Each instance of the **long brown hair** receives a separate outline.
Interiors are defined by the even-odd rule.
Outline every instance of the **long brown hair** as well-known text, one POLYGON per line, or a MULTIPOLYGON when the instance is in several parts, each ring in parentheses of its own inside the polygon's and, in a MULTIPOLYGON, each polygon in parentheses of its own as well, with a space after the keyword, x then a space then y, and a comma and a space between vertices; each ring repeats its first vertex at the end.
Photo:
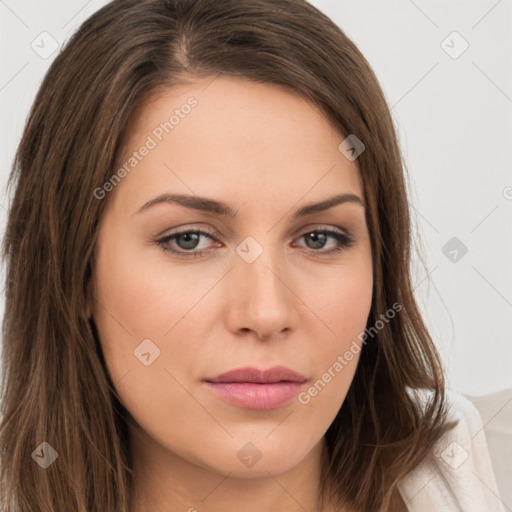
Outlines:
POLYGON ((187 78, 227 75, 286 86, 315 104, 345 138, 352 133, 366 145, 357 162, 363 182, 372 249, 374 285, 373 299, 367 327, 375 326, 392 304, 399 303, 402 310, 363 345, 355 377, 341 409, 325 435, 326 449, 322 471, 322 490, 353 507, 367 511, 405 509, 398 490, 399 481, 428 455, 434 444, 448 428, 441 362, 415 302, 410 274, 411 229, 404 168, 391 115, 377 79, 363 55, 334 22, 304 0, 114 0, 87 19, 55 58, 35 98, 10 174, 9 187, 15 186, 3 246, 3 260, 7 262, 5 315, 3 322, 0 505, 5 512, 28 511, 128 512, 131 468, 125 411, 106 370, 94 323, 83 316, 91 278, 98 223, 108 198, 100 201, 93 192, 111 177, 136 109, 159 89, 185 82, 187 78), (35 451, 52 453, 44 441, 58 453, 58 461, 44 469, 33 461, 35 451), (424 407, 410 390, 431 389, 430 399, 424 407))

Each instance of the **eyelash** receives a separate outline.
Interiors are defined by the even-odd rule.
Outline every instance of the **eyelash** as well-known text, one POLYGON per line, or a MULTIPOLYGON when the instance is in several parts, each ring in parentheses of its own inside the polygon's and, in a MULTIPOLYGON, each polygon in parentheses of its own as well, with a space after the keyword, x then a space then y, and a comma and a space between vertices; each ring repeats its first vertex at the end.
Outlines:
MULTIPOLYGON (((205 236, 209 238, 213 239, 214 235, 206 231, 187 229, 188 230, 179 231, 155 241, 158 246, 165 252, 171 253, 179 257, 190 258, 199 257, 209 251, 188 251, 182 250, 178 251, 170 248, 167 244, 181 235, 193 233, 205 236)), ((340 252, 353 246, 354 240, 353 238, 338 231, 327 229, 316 229, 305 232, 300 238, 312 233, 319 233, 332 237, 336 242, 336 247, 327 251, 309 249, 309 252, 321 255, 327 255, 340 252)))

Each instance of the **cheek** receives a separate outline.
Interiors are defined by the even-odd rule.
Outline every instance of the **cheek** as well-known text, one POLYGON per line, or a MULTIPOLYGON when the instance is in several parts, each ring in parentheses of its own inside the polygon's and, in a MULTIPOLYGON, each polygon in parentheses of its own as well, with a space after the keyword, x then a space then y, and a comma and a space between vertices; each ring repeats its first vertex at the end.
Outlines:
POLYGON ((314 294, 310 294, 311 300, 311 308, 324 326, 325 353, 331 352, 327 347, 333 350, 341 349, 364 331, 371 306, 372 299, 373 283, 371 260, 361 259, 336 270, 329 269, 327 275, 314 279, 318 283, 323 283, 314 294))
POLYGON ((123 329, 126 336, 128 332, 133 341, 154 337, 161 338, 190 308, 201 287, 198 282, 185 277, 179 266, 170 267, 162 257, 155 265, 148 256, 148 248, 136 249, 122 243, 106 244, 103 251, 98 252, 96 278, 96 297, 103 307, 98 312, 105 322, 115 329, 123 329), (109 261, 116 261, 110 265, 109 261))
POLYGON ((200 327, 212 318, 211 307, 213 294, 208 294, 225 270, 213 271, 206 266, 202 272, 176 264, 172 264, 155 249, 135 248, 126 241, 118 240, 111 242, 107 239, 97 255, 95 278, 95 303, 93 313, 108 371, 125 404, 135 409, 150 407, 156 397, 155 390, 163 390, 177 402, 176 406, 187 410, 190 400, 177 383, 193 375, 197 364, 197 354, 203 341, 208 338, 208 327, 200 327), (150 362, 149 366, 144 366, 144 358, 150 362))
MULTIPOLYGON (((177 266, 173 271, 167 266, 148 264, 147 256, 117 241, 113 243, 105 243, 98 253, 95 276, 95 301, 93 312, 108 372, 124 406, 142 423, 148 418, 152 418, 151 425, 158 421, 169 422, 168 411, 162 405, 172 403, 174 409, 193 415, 194 403, 171 376, 175 374, 177 368, 186 375, 193 366, 195 351, 191 350, 185 326, 191 326, 184 318, 195 302, 204 293, 203 286, 194 283, 177 266), (172 339, 172 358, 167 348, 172 339), (144 365, 144 358, 151 364, 144 365)), ((184 379, 177 374, 178 383, 184 379)))
POLYGON ((317 282, 327 283, 314 294, 310 294, 308 304, 318 318, 315 329, 308 337, 311 344, 308 348, 309 354, 314 361, 314 367, 317 372, 311 384, 299 398, 299 403, 309 406, 316 414, 325 415, 327 423, 333 420, 343 402, 354 376, 362 347, 361 339, 366 327, 371 307, 373 284, 371 260, 361 260, 360 262, 334 272, 330 269, 330 277, 317 282))
POLYGON ((186 291, 180 290, 180 283, 173 279, 166 279, 165 284, 158 272, 142 258, 142 253, 121 240, 112 240, 107 238, 100 247, 96 256, 95 283, 93 314, 106 362, 113 381, 119 380, 132 370, 138 370, 142 365, 140 360, 136 358, 136 353, 143 340, 151 340, 154 345, 152 357, 156 355, 161 347, 162 337, 185 311, 186 299, 186 291), (171 304, 168 297, 172 297, 171 304))

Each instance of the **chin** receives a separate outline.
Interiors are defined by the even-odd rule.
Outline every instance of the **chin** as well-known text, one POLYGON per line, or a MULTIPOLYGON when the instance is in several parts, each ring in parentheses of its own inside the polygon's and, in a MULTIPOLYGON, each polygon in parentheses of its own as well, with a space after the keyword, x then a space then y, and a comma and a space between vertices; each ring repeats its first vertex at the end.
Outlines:
POLYGON ((220 453, 210 454, 211 461, 202 461, 210 468, 219 473, 229 475, 236 478, 256 478, 263 477, 267 478, 269 474, 276 475, 287 472, 300 463, 307 454, 297 450, 297 446, 301 446, 300 440, 294 443, 280 443, 266 440, 268 442, 254 443, 249 441, 242 443, 236 443, 236 448, 229 447, 220 453))

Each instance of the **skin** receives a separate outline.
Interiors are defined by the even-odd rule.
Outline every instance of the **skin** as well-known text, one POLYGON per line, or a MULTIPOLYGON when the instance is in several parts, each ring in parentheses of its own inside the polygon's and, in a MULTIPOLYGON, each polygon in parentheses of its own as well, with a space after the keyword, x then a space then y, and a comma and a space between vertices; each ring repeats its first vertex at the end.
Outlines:
POLYGON ((93 280, 93 299, 88 311, 96 323, 108 370, 124 406, 131 415, 129 427, 135 477, 130 512, 157 511, 302 511, 335 510, 328 502, 322 510, 317 499, 323 436, 343 403, 360 355, 356 354, 307 405, 295 399, 275 410, 252 410, 232 405, 214 395, 201 380, 241 366, 270 367, 283 364, 307 377, 306 391, 346 352, 365 328, 372 297, 372 255, 365 215, 363 187, 356 162, 348 160, 337 148, 344 138, 317 109, 296 93, 276 85, 251 82, 241 78, 208 78, 169 88, 137 112, 122 151, 121 163, 145 142, 154 129, 193 95, 199 103, 102 200, 108 201, 100 222, 93 280), (204 196, 226 202, 238 213, 233 219, 171 203, 159 203, 137 214, 140 207, 163 192, 204 196), (217 234, 211 238, 202 236, 195 245, 182 237, 166 244, 180 252, 204 251, 198 258, 183 258, 165 251, 154 241, 172 233, 178 228, 205 229, 217 234), (359 196, 364 205, 348 202, 294 221, 291 216, 298 208, 345 192, 359 196), (328 254, 337 244, 331 236, 322 243, 307 243, 307 234, 326 227, 353 237, 353 246, 328 254), (133 354, 143 339, 150 339, 161 352, 147 367, 133 354), (250 235, 264 251, 250 264, 235 250, 250 235), (236 453, 250 441, 262 458, 251 467, 241 462, 236 453))

